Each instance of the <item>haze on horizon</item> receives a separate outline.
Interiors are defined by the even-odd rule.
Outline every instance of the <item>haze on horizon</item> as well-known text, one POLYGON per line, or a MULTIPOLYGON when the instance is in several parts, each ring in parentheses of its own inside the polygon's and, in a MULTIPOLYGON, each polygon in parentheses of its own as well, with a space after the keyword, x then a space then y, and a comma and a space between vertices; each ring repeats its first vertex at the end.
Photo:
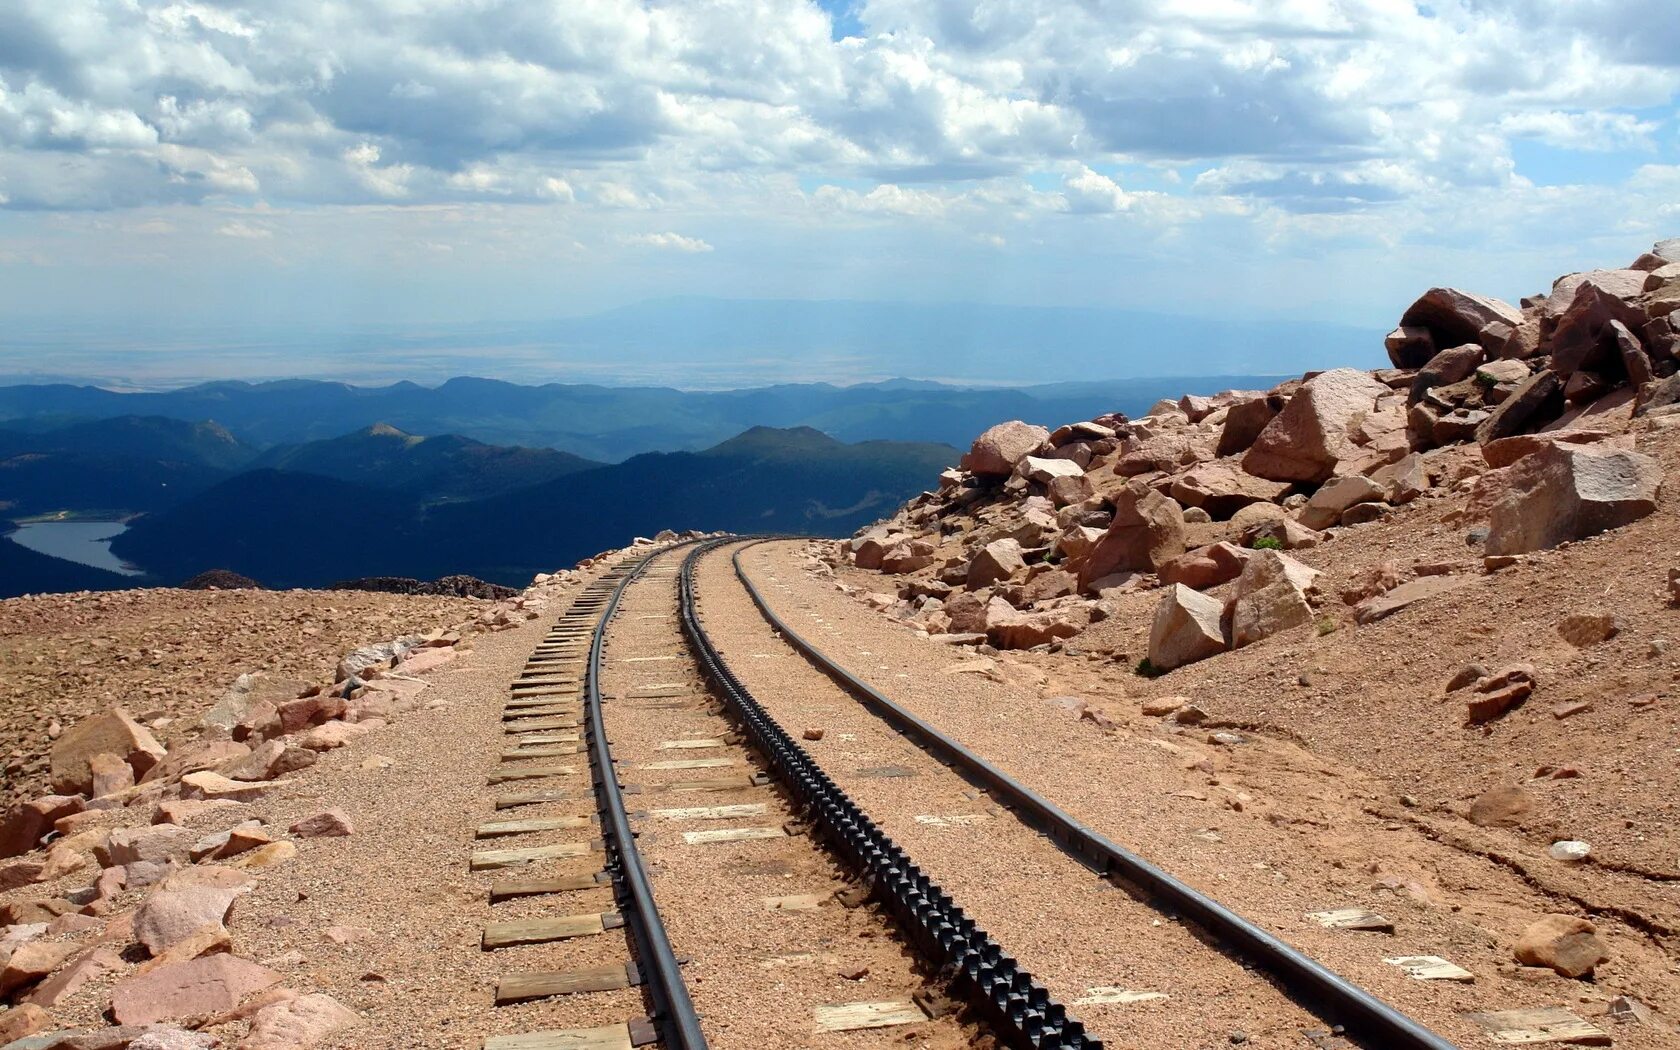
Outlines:
POLYGON ((1374 363, 1380 334, 1424 287, 1450 283, 1515 300, 1565 269, 1624 264, 1657 239, 1680 233, 1680 25, 1669 0, 721 0, 474 0, 304 0, 279 6, 229 0, 14 0, 0 8, 0 373, 153 380, 286 375, 435 380, 450 374, 711 384, 885 376, 1044 381, 1374 363), (1301 325, 1291 357, 1274 336, 1125 340, 1131 311, 1240 325, 1301 325), (921 354, 908 369, 878 344, 909 310, 921 354), (710 328, 668 308, 671 300, 712 304, 710 328), (653 300, 662 329, 618 308, 653 300), (944 323, 980 303, 984 325, 944 323), (839 302, 853 322, 829 332, 839 302), (1005 346, 997 332, 1038 333, 1005 346))

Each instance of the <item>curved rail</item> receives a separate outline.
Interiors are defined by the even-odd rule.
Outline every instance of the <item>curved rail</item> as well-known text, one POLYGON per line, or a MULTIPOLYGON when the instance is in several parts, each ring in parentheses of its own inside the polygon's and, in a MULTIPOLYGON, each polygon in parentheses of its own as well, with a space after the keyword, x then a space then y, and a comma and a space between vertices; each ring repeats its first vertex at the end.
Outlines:
MULTIPOLYGON (((770 540, 756 539, 740 547, 731 558, 735 573, 768 623, 800 653, 900 732, 918 737, 926 749, 959 769, 1009 807, 1027 815, 1071 853, 1100 873, 1116 877, 1133 887, 1135 893, 1201 928, 1218 945, 1278 981, 1306 1008, 1366 1043, 1389 1050, 1456 1050, 1455 1045, 1235 912, 1097 832, 966 747, 853 675, 793 630, 773 610, 743 569, 740 557, 744 550, 770 540)), ((713 543, 690 554, 684 572, 701 551, 717 545, 713 543)))
POLYGON ((677 1050, 706 1050, 708 1044, 660 916, 647 873, 636 845, 604 726, 599 682, 606 630, 627 587, 644 573, 654 558, 673 549, 666 548, 643 557, 617 584, 592 635, 585 690, 590 760, 596 771, 595 791, 601 816, 602 837, 608 849, 609 863, 617 866, 613 876, 636 948, 638 962, 644 976, 653 1008, 650 1019, 659 1030, 662 1045, 677 1050))
POLYGON ((688 553, 679 578, 679 608, 683 628, 701 664, 807 817, 824 830, 837 851, 864 875, 926 956, 953 972, 953 988, 968 992, 971 1001, 1013 1046, 1035 1050, 1102 1050, 1102 1041, 1086 1035, 1082 1023, 1069 1017, 1065 1009, 956 904, 823 771, 732 674, 701 625, 694 604, 693 568, 702 555, 737 539, 710 540, 688 553))

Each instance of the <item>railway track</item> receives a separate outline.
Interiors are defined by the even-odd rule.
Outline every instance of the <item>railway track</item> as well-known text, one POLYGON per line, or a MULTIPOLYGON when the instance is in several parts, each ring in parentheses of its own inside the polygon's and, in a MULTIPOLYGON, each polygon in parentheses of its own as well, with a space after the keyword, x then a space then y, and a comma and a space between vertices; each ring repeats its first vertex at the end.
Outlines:
POLYGON ((979 1045, 1100 1050, 1109 1046, 1308 1045, 1447 1050, 1452 1044, 1088 829, 848 673, 778 618, 739 565, 740 544, 724 539, 677 547, 613 566, 575 597, 510 688, 501 761, 491 776, 496 816, 479 828, 474 870, 503 872, 489 890, 495 913, 482 945, 509 958, 495 995, 501 1010, 547 1003, 540 1016, 570 1023, 486 1039, 485 1050, 680 1048, 864 1047, 902 1041, 940 1050, 979 1045), (806 729, 777 722, 778 710, 818 713, 830 729, 806 729), (743 610, 757 621, 745 638, 743 610))
POLYGON ((946 981, 923 965, 889 912, 871 904, 833 855, 819 846, 788 796, 771 788, 761 760, 711 694, 679 631, 677 551, 614 567, 583 591, 547 634, 513 685, 504 720, 508 743, 493 774, 495 818, 478 829, 495 842, 473 854, 473 869, 507 872, 489 890, 494 908, 512 913, 487 925, 482 947, 511 957, 495 995, 500 1009, 566 1001, 559 1014, 577 1024, 488 1038, 485 1050, 631 1047, 652 1044, 686 1050, 880 1046, 881 1030, 937 1050, 992 1044, 946 994, 946 981))

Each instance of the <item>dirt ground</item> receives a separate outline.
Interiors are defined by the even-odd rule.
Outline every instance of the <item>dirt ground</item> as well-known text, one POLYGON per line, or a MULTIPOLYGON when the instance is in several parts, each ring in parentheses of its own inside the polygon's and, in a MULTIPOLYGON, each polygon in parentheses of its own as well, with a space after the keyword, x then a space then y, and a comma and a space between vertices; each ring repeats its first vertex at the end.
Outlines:
MULTIPOLYGON (((1667 606, 1666 585, 1680 486, 1669 485, 1659 512, 1625 529, 1544 553, 1485 578, 1453 514, 1463 497, 1426 499, 1297 556, 1323 571, 1327 626, 1310 625, 1152 679, 1137 675, 1158 593, 1124 595, 1112 616, 1052 651, 987 655, 937 644, 838 591, 827 570, 793 545, 756 548, 748 565, 789 585, 794 621, 810 623, 852 669, 959 737, 969 732, 989 757, 1164 866, 1283 931, 1290 940, 1468 1042, 1486 1038, 1455 1019, 1459 1011, 1564 1004, 1591 1018, 1622 993, 1680 1017, 1680 848, 1674 788, 1680 716, 1673 694, 1680 613, 1667 606), (1529 921, 1549 911, 1586 916, 1612 943, 1613 959, 1589 982, 1514 964, 1511 945, 1529 921), (1404 565, 1459 560, 1472 583, 1364 627, 1335 596, 1387 560, 1404 565), (1462 698, 1444 696, 1445 681, 1468 662, 1535 664, 1540 686, 1524 706, 1485 726, 1466 725, 1462 698), (1378 909, 1399 928, 1381 947, 1307 928, 1300 916, 1319 907, 1357 906, 1378 909), (1482 791, 1500 784, 1523 786, 1534 807, 1516 828, 1483 828, 1467 821, 1468 806, 1482 791), (1380 959, 1403 954, 1441 954, 1476 973, 1475 985, 1397 981, 1380 959), (1567 615, 1603 610, 1623 617, 1621 633, 1599 646, 1578 651, 1557 635, 1556 623, 1567 615), (1146 699, 1187 696, 1210 717, 1188 728, 1140 713, 1146 699), (1545 849, 1560 837, 1589 841, 1593 856, 1580 866, 1550 860, 1545 849), (1082 702, 1114 722, 1109 730, 1069 712, 1082 702), (1560 720, 1553 708, 1588 700, 1591 709, 1560 720), (1221 730, 1243 738, 1235 746, 1208 743, 1221 730)), ((1620 1045, 1664 1045, 1647 1029, 1604 1021, 1620 1045)), ((844 568, 840 580, 878 593, 891 587, 880 574, 844 568)), ((1648 447, 1675 477, 1676 450, 1648 447)))
POLYGON ((259 670, 330 683, 339 658, 358 646, 463 622, 491 604, 477 600, 340 591, 199 591, 147 589, 131 591, 42 595, 0 601, 0 751, 6 766, 0 809, 16 797, 45 790, 45 753, 50 749, 53 725, 66 729, 78 719, 117 704, 151 726, 165 745, 220 698, 239 674, 259 670))

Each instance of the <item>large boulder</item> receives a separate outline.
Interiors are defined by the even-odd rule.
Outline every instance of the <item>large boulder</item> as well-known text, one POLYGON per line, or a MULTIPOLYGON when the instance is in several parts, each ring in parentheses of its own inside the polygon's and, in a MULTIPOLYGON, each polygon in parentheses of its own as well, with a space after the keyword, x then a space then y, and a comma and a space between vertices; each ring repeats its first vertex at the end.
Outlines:
POLYGON ((1286 399, 1276 395, 1264 395, 1232 404, 1228 409, 1216 451, 1219 457, 1234 456, 1247 450, 1263 430, 1282 409, 1286 399))
POLYGON ((1542 369, 1521 382, 1509 396, 1495 408, 1491 414, 1477 425, 1474 435, 1476 440, 1483 445, 1530 430, 1556 417, 1563 409, 1562 385, 1557 375, 1548 369, 1542 369))
POLYGON ((235 1050, 308 1050, 325 1042, 338 1030, 358 1024, 359 1018, 357 1014, 324 993, 315 993, 264 1007, 256 1013, 246 1036, 236 1045, 235 1050))
POLYGON ((1490 555, 1508 555, 1549 548, 1631 523, 1655 511, 1664 471, 1655 459, 1629 450, 1598 445, 1584 445, 1550 442, 1505 470, 1511 472, 1500 498, 1492 505, 1485 549, 1490 555))
POLYGON ((1068 458, 1044 458, 1028 455, 1022 459, 1016 467, 1015 472, 1031 481, 1045 485, 1058 478, 1069 478, 1082 477, 1085 471, 1077 462, 1068 458))
POLYGON ((90 760, 98 754, 113 754, 127 761, 137 777, 142 775, 166 755, 166 750, 147 729, 136 721, 124 710, 117 708, 85 719, 75 725, 54 743, 50 758, 51 778, 55 791, 64 794, 85 794, 92 790, 93 778, 90 760))
POLYGON ((1485 358, 1487 351, 1478 343, 1472 342, 1440 351, 1419 370, 1412 383, 1408 397, 1409 404, 1419 402, 1429 390, 1458 383, 1471 377, 1485 358))
POLYGON ((1250 474, 1276 481, 1320 482, 1332 476, 1339 461, 1359 454, 1349 429, 1352 424, 1375 407, 1377 400, 1389 392, 1389 388, 1364 371, 1355 369, 1335 369, 1323 373, 1306 382, 1286 407, 1264 428, 1242 460, 1243 468, 1250 474))
POLYGON ((1149 641, 1149 662, 1155 669, 1165 671, 1224 652, 1227 646, 1222 626, 1223 603, 1182 584, 1173 584, 1164 590, 1155 610, 1149 641))
POLYGON ((1361 475, 1348 475, 1329 480, 1315 492, 1298 516, 1299 523, 1309 529, 1322 530, 1337 523, 1345 510, 1358 504, 1380 502, 1385 499, 1386 493, 1381 484, 1372 478, 1361 475))
POLYGON ((1181 584, 1200 591, 1237 578, 1251 555, 1251 551, 1228 542, 1220 542, 1190 551, 1162 566, 1158 574, 1163 584, 1181 584))
POLYGON ((271 675, 260 671, 240 675, 219 701, 201 718, 201 724, 208 729, 230 734, 235 727, 247 722, 259 705, 266 703, 278 706, 301 696, 310 688, 310 684, 301 680, 271 675))
POLYGON ((1385 338, 1385 349, 1396 368, 1417 368, 1434 356, 1438 350, 1433 333, 1425 326, 1401 326, 1390 332, 1385 338))
POLYGON ((969 564, 966 583, 970 589, 977 589, 1001 580, 1007 580, 1025 568, 1021 544, 1013 538, 1005 538, 988 543, 976 553, 969 564))
POLYGON ((1089 623, 1089 613, 1086 609, 1069 607, 1029 613, 1017 611, 1001 598, 994 598, 988 607, 987 641, 998 649, 1027 649, 1056 640, 1074 636, 1089 623))
POLYGON ((1635 269, 1619 270, 1598 270, 1573 273, 1557 279, 1541 308, 1543 315, 1554 320, 1559 318, 1569 310, 1581 287, 1589 284, 1601 291, 1620 299, 1633 299, 1644 290, 1648 275, 1646 271, 1635 269))
POLYGON ((0 820, 0 860, 32 851, 58 819, 82 811, 84 803, 78 795, 48 795, 12 806, 0 820))
POLYGON ((1216 520, 1227 520, 1243 507, 1253 503, 1275 501, 1288 491, 1290 483, 1270 480, 1249 474, 1232 461, 1223 460, 1194 467, 1173 482, 1171 496, 1182 505, 1203 508, 1216 520))
POLYGON ((191 869, 169 876, 150 893, 133 914, 134 937, 155 957, 207 927, 224 932, 224 924, 237 898, 254 888, 251 880, 230 869, 218 868, 191 869))
POLYGON ((960 468, 979 475, 1009 476, 1022 459, 1035 452, 1047 442, 1050 433, 1047 429, 1016 420, 995 425, 981 434, 960 461, 960 468))
POLYGON ((1313 603, 1318 594, 1316 583, 1319 572, 1275 550, 1260 550, 1253 553, 1236 585, 1231 618, 1231 647, 1239 648, 1285 630, 1311 622, 1313 615, 1313 603))
POLYGON ((1406 354, 1390 350, 1391 361, 1398 368, 1419 368, 1426 364, 1438 348, 1454 347, 1477 341, 1482 330, 1490 324, 1500 322, 1513 326, 1522 324, 1523 318, 1520 310, 1503 301, 1452 288, 1432 288, 1410 306, 1400 320, 1401 330, 1423 328, 1432 335, 1432 344, 1409 344, 1406 354))
POLYGON ((246 998, 284 980, 280 974, 249 960, 228 954, 213 954, 186 961, 170 963, 118 982, 112 991, 112 1013, 120 1024, 149 1024, 161 1021, 224 1013, 235 1008, 246 998))
POLYGON ((1079 567, 1080 590, 1088 590, 1094 581, 1121 571, 1153 572, 1185 551, 1185 525, 1182 508, 1177 502, 1147 487, 1133 483, 1116 495, 1113 519, 1106 533, 1079 567))
POLYGON ((1611 322, 1619 321, 1631 331, 1643 328, 1647 319, 1642 308, 1626 300, 1617 293, 1617 286, 1589 278, 1576 287, 1568 304, 1558 316, 1547 345, 1550 352, 1549 369, 1565 380, 1580 371, 1617 371, 1621 368, 1614 339, 1609 333, 1611 322))

